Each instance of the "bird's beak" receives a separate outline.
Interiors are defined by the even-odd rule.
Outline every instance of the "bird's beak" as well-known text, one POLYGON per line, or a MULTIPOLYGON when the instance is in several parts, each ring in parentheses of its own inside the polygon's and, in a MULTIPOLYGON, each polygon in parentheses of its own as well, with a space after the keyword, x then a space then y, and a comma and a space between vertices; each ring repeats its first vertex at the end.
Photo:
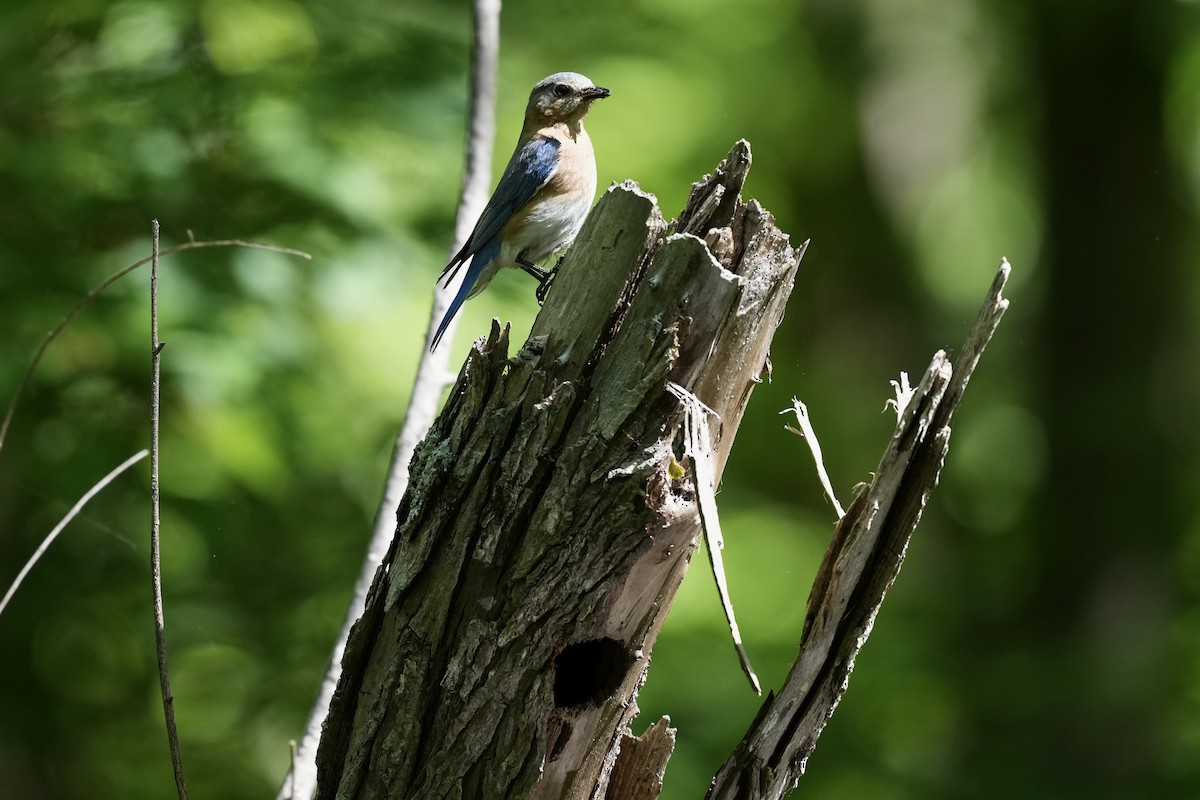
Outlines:
POLYGON ((601 99, 609 97, 611 93, 607 88, 596 86, 583 89, 581 93, 585 99, 592 100, 597 99, 601 99))

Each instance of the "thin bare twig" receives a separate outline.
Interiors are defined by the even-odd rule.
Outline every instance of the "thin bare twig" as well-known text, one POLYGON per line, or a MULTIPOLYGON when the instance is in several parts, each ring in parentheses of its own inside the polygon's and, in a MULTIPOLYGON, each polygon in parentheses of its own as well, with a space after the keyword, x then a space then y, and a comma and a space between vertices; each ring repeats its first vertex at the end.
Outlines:
MULTIPOLYGON (((122 277, 150 262, 153 256, 135 262, 114 273, 84 295, 47 334, 28 365, 11 398, 0 426, 0 451, 2 451, 6 436, 18 403, 46 350, 78 313, 109 286, 122 277)), ((158 255, 163 256, 187 250, 214 247, 242 247, 268 250, 282 254, 296 256, 311 260, 312 256, 302 251, 269 244, 232 239, 231 240, 193 241, 161 250, 158 255)))
MULTIPOLYGON (((445 346, 431 353, 430 345, 438 323, 458 288, 458 282, 435 289, 430 321, 412 393, 396 443, 370 540, 352 598, 306 726, 296 758, 277 795, 277 800, 308 800, 316 786, 316 755, 322 727, 341 673, 341 661, 352 626, 362 614, 374 575, 395 533, 396 512, 408 484, 409 463, 416 446, 432 425, 442 394, 452 378, 448 371, 450 348, 445 346)), ((500 0, 474 0, 474 35, 471 59, 471 87, 465 173, 456 218, 454 243, 449 251, 451 255, 461 248, 486 203, 491 182, 491 162, 495 124, 496 81, 499 45, 500 0)), ((446 334, 452 340, 458 323, 453 320, 446 334)))
POLYGON ((160 494, 159 471, 161 356, 164 343, 159 340, 158 321, 158 272, 160 253, 159 246, 160 226, 158 220, 153 220, 150 292, 150 307, 152 347, 151 414, 151 503, 152 509, 151 532, 151 562, 157 660, 168 740, 179 800, 187 800, 187 792, 180 751, 168 671, 162 591, 160 541, 160 494))
POLYGON ((724 545, 715 498, 715 469, 711 435, 707 417, 716 413, 685 388, 673 382, 666 387, 683 405, 685 412, 684 422, 687 456, 693 466, 693 476, 702 527, 709 556, 711 569, 740 665, 756 694, 761 694, 761 686, 744 646, 735 616, 723 563, 722 549, 724 545))
MULTIPOLYGON (((806 404, 794 397, 793 402, 793 408, 784 410, 780 414, 794 413, 796 417, 799 428, 795 428, 785 425, 785 429, 802 437, 808 445, 815 462, 817 473, 823 489, 833 505, 839 520, 843 518, 846 512, 835 495, 828 473, 824 464, 822 452, 812 424, 806 404)), ((901 376, 907 386, 907 376, 904 372, 901 376)))
MULTIPOLYGON (((294 775, 296 771, 296 764, 298 753, 298 745, 297 740, 293 739, 289 741, 290 765, 290 773, 294 775)), ((290 789, 288 800, 295 800, 294 788, 294 784, 290 789)))
POLYGON ((149 450, 142 450, 123 462, 90 488, 77 502, 42 542, 18 574, 0 602, 0 615, 2 613, 30 571, 65 527, 82 509, 91 499, 123 472, 149 454, 149 450))

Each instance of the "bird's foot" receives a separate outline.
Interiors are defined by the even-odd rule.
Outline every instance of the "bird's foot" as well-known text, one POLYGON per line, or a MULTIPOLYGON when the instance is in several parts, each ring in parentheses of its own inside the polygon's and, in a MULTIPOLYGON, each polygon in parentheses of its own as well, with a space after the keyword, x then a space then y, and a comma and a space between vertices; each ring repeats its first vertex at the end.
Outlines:
POLYGON ((535 293, 536 298, 539 306, 543 305, 550 288, 553 283, 561 265, 564 257, 560 257, 556 262, 554 267, 544 273, 543 277, 539 281, 539 285, 535 293))
POLYGON ((538 280, 540 284, 546 281, 549 271, 541 268, 535 264, 526 260, 522 256, 516 259, 517 266, 523 271, 538 280))

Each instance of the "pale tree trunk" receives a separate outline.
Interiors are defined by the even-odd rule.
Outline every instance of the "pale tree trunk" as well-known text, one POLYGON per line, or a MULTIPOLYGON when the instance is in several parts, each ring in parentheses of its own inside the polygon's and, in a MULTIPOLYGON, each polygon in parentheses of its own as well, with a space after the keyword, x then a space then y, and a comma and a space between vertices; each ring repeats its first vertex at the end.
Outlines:
MULTIPOLYGON (((398 433, 364 560, 345 616, 303 734, 295 749, 291 766, 277 793, 276 800, 306 800, 312 797, 316 781, 316 754, 319 738, 340 674, 342 657, 352 624, 362 614, 375 568, 386 551, 395 529, 395 512, 408 485, 408 469, 415 446, 431 426, 439 401, 452 375, 447 370, 450 348, 459 321, 453 318, 445 332, 447 345, 438 350, 430 350, 434 334, 458 289, 459 282, 435 287, 425 342, 402 425, 398 433)), ((486 204, 491 183, 491 158, 495 133, 496 78, 500 39, 500 0, 472 0, 473 18, 468 122, 464 174, 455 222, 454 241, 447 254, 447 261, 462 247, 486 204)))
MULTIPOLYGON (((718 480, 793 284, 800 256, 758 203, 738 197, 750 163, 749 146, 740 141, 714 174, 698 184, 680 220, 665 224, 653 198, 629 183, 608 190, 584 226, 524 347, 510 357, 508 331, 494 324, 490 335, 471 352, 437 422, 415 453, 393 543, 376 576, 364 614, 351 636, 318 756, 318 798, 603 798, 633 715, 653 644, 697 545, 701 527, 691 474, 679 478, 684 411, 667 384, 686 388, 711 409, 712 460, 718 480)), ((670 750, 665 724, 654 728, 643 747, 625 746, 628 763, 617 768, 621 785, 654 790, 670 750)))

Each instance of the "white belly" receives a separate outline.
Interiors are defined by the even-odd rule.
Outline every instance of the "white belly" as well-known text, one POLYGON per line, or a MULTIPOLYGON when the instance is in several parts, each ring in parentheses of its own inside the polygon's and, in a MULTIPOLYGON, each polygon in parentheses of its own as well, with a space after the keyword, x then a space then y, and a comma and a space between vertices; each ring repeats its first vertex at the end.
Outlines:
POLYGON ((566 202, 558 198, 544 201, 534 206, 529 215, 520 236, 514 237, 512 258, 514 263, 517 255, 525 251, 525 260, 536 263, 570 244, 578 233, 589 209, 595 187, 589 187, 588 191, 580 193, 566 202))
POLYGON ((563 198, 547 199, 533 205, 519 234, 504 240, 499 256, 486 266, 468 296, 473 297, 483 290, 500 269, 518 266, 516 261, 519 256, 529 263, 537 263, 569 245, 579 232, 590 208, 595 189, 594 182, 568 198, 569 202, 564 202, 563 198))

